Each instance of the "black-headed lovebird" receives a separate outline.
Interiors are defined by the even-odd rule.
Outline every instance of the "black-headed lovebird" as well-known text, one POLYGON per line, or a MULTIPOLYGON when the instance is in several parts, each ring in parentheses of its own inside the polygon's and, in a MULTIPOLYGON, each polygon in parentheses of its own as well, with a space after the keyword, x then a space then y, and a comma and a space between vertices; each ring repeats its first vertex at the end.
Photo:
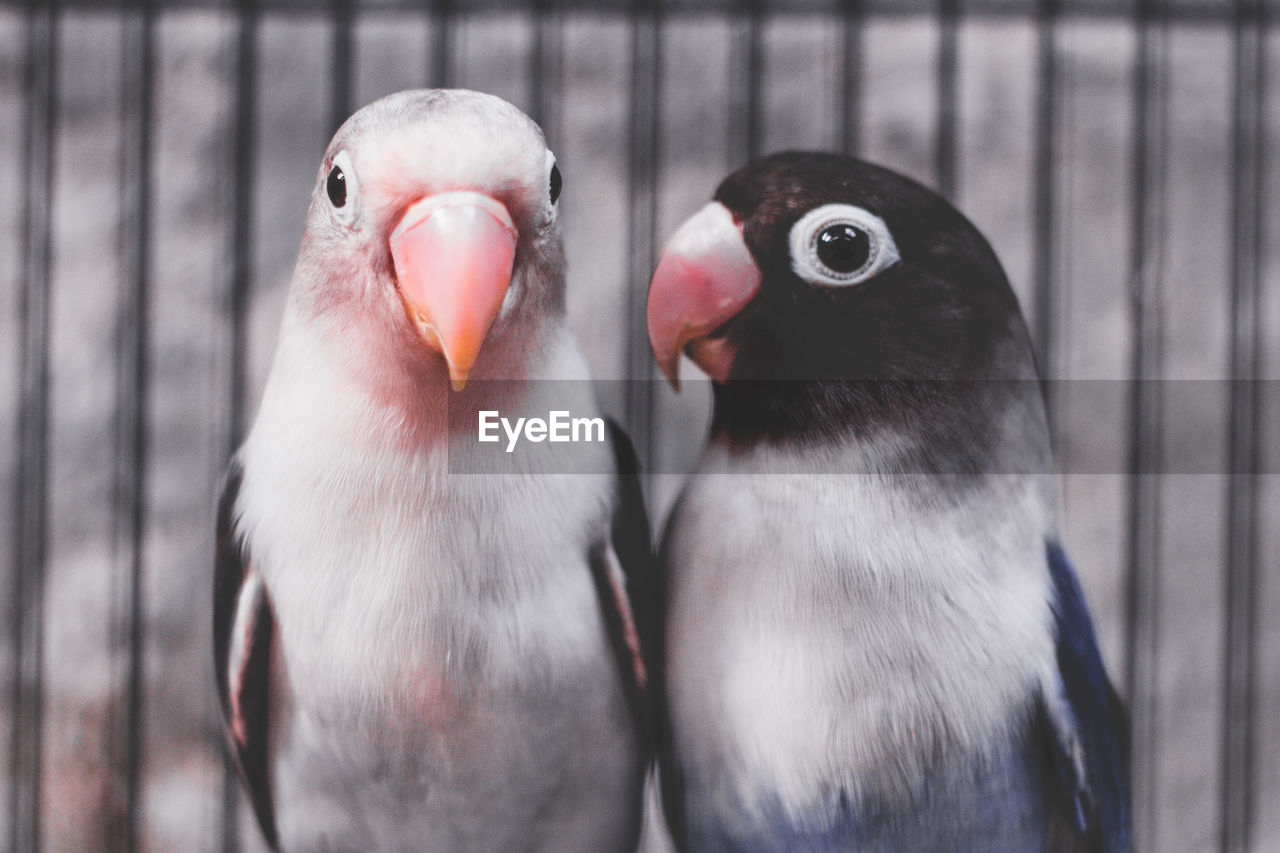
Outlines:
POLYGON ((647 311, 653 353, 673 384, 685 352, 714 379, 710 442, 669 518, 659 555, 665 593, 661 773, 667 816, 680 849, 692 853, 807 851, 1120 851, 1128 848, 1127 722, 1103 667, 1080 586, 1059 542, 1046 415, 1026 326, 997 257, 973 225, 938 195, 899 174, 845 156, 784 152, 754 161, 722 181, 712 201, 676 230, 653 273, 647 311))

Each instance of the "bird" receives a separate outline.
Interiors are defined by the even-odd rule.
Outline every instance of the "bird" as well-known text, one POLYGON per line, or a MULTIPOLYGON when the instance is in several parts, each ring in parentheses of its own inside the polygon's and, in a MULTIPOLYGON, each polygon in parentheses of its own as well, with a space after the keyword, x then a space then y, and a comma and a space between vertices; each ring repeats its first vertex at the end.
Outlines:
POLYGON ((634 451, 615 421, 596 443, 540 445, 538 454, 485 454, 477 443, 478 413, 535 411, 549 399, 585 418, 599 416, 586 362, 566 324, 565 257, 558 215, 563 176, 539 126, 516 107, 492 95, 460 89, 423 89, 390 94, 358 110, 335 132, 317 172, 271 368, 252 427, 231 459, 218 504, 213 616, 214 662, 229 748, 268 846, 286 851, 633 851, 637 843, 649 746, 644 705, 645 675, 628 595, 653 560, 634 451))
POLYGON ((1122 851, 1130 846, 1127 714, 1106 673, 1080 583, 1062 545, 1044 398, 1029 333, 999 259, 976 227, 943 197, 902 174, 843 154, 788 150, 755 159, 723 179, 709 202, 676 229, 659 258, 648 291, 647 324, 655 360, 677 391, 681 358, 687 354, 710 378, 713 410, 706 446, 669 514, 659 548, 661 658, 651 664, 660 711, 659 758, 664 810, 678 849, 687 853, 777 853, 781 851, 1122 851))

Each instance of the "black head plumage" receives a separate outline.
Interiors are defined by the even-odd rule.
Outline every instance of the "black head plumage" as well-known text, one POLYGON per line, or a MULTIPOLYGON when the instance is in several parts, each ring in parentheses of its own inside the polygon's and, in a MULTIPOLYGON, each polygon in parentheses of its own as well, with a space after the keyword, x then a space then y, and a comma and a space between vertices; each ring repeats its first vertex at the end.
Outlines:
POLYGON ((761 272, 760 290, 754 301, 718 331, 736 350, 730 383, 716 386, 715 431, 741 434, 810 435, 868 422, 911 418, 922 412, 936 414, 940 404, 970 398, 978 382, 1035 379, 1035 369, 1027 333, 1016 299, 995 253, 975 226, 939 194, 900 174, 850 157, 827 153, 785 152, 757 159, 723 180, 714 197, 730 211, 761 272), (865 227, 884 230, 896 257, 862 281, 832 284, 797 269, 796 255, 827 226, 818 221, 814 234, 800 234, 814 210, 846 206, 871 215, 865 227))

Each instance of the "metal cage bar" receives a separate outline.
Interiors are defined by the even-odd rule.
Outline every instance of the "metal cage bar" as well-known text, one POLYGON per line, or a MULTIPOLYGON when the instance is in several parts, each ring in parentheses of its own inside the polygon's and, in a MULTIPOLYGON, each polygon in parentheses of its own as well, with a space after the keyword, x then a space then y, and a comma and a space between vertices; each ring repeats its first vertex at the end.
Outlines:
POLYGON ((154 78, 154 16, 150 3, 129 14, 125 34, 125 162, 122 169, 122 253, 124 257, 124 296, 120 304, 118 324, 117 401, 116 546, 122 569, 118 576, 128 579, 120 607, 126 618, 127 673, 124 692, 125 788, 123 841, 129 851, 137 849, 140 829, 140 782, 142 766, 143 627, 142 590, 145 568, 143 555, 146 526, 149 433, 147 427, 150 328, 151 124, 154 78))
POLYGON ((861 133, 860 101, 863 70, 863 31, 865 24, 863 6, 860 0, 844 0, 841 6, 841 35, 839 109, 840 116, 838 146, 839 150, 855 155, 860 149, 861 133))
POLYGON ((743 0, 732 19, 732 37, 730 59, 730 78, 745 81, 745 85, 730 92, 729 121, 729 149, 732 161, 742 163, 761 154, 762 130, 763 33, 763 4, 758 0, 743 0))
POLYGON ((427 82, 433 86, 443 88, 452 85, 453 75, 453 55, 452 46, 454 27, 454 7, 453 0, 436 0, 434 7, 435 30, 432 56, 433 60, 430 80, 427 82))
MULTIPOLYGON (((1041 0, 1037 9, 1037 76, 1035 126, 1035 169, 1033 257, 1033 297, 1034 335, 1042 375, 1047 379, 1057 375, 1054 345, 1053 299, 1055 243, 1056 165, 1059 68, 1056 43, 1060 10, 1060 0, 1041 0)), ((1054 400, 1052 394, 1046 394, 1046 404, 1049 408, 1051 425, 1054 400)))
POLYGON ((940 23, 937 68, 937 99, 935 121, 935 184, 938 191, 947 198, 955 199, 958 189, 958 176, 957 153, 959 82, 958 78, 959 54, 958 34, 960 23, 961 9, 959 0, 939 0, 937 15, 940 23))
POLYGON ((352 102, 354 50, 354 5, 352 0, 333 0, 327 13, 331 23, 330 96, 330 129, 335 132, 353 110, 352 102))
POLYGON ((1135 844, 1141 850, 1155 837, 1153 796, 1156 774, 1153 762, 1157 695, 1155 673, 1158 638, 1159 551, 1161 504, 1158 476, 1163 436, 1160 385, 1152 379, 1160 378, 1164 349, 1161 298, 1161 253, 1164 240, 1164 204, 1166 129, 1165 65, 1167 21, 1157 0, 1141 0, 1135 15, 1139 53, 1133 69, 1133 118, 1130 252, 1132 260, 1130 276, 1133 346, 1132 350, 1129 451, 1130 461, 1128 536, 1128 595, 1126 615, 1127 673, 1133 743, 1132 755, 1133 817, 1135 844))
POLYGON ((1261 348, 1262 260, 1264 154, 1263 119, 1265 104, 1264 6, 1256 0, 1239 0, 1235 3, 1232 138, 1232 335, 1229 440, 1230 487, 1227 491, 1228 534, 1225 559, 1227 604, 1224 670, 1226 674, 1221 757, 1221 850, 1230 852, 1251 850, 1255 802, 1255 741, 1257 633, 1259 464, 1261 348))
POLYGON ((42 770, 43 639, 48 500, 48 438, 50 370, 50 285, 52 261, 51 204, 54 163, 52 151, 56 128, 56 87, 58 6, 32 2, 26 12, 25 79, 27 128, 23 144, 25 229, 22 237, 24 281, 20 305, 22 320, 19 457, 15 527, 15 611, 12 626, 16 663, 13 690, 12 796, 10 822, 11 850, 37 850, 40 842, 39 805, 42 770))
MULTIPOLYGON (((653 263, 656 242, 657 198, 660 128, 660 70, 662 59, 663 10, 661 0, 636 0, 632 10, 631 61, 632 76, 629 97, 629 150, 628 197, 629 240, 627 280, 631 283, 626 334, 626 369, 629 377, 649 376, 644 294, 653 263)), ((643 465, 653 458, 653 401, 643 383, 629 383, 625 406, 634 444, 643 465)))

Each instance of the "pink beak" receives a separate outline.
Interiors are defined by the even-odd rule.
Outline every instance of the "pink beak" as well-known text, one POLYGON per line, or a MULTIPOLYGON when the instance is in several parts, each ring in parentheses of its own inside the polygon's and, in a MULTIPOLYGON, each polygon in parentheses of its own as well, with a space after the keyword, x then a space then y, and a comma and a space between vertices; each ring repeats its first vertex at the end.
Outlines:
POLYGON ((761 273, 728 209, 718 202, 708 204, 681 225, 665 247, 650 284, 647 307, 647 322, 652 349, 661 369, 675 390, 679 390, 679 360, 687 346, 690 357, 712 378, 723 383, 728 379, 735 355, 732 345, 723 339, 708 338, 709 334, 742 311, 760 291, 761 273))
POLYGON ((511 279, 518 232, 506 208, 500 202, 477 192, 457 191, 424 197, 408 208, 389 239, 399 291, 409 317, 428 346, 443 354, 454 390, 463 389, 489 329, 499 313, 511 279))

